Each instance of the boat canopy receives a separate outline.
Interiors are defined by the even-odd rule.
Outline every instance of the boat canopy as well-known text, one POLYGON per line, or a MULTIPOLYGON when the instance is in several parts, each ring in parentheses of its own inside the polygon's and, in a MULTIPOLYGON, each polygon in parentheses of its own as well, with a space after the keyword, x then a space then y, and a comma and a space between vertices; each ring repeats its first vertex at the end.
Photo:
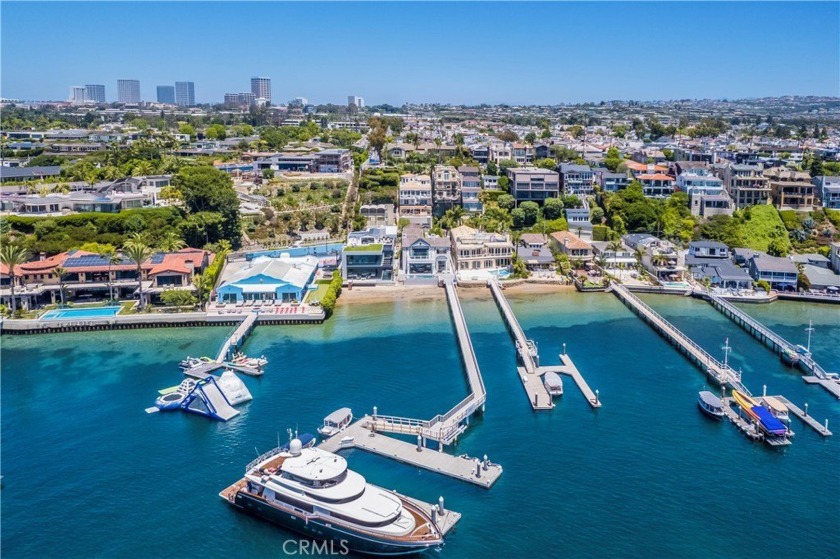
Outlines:
POLYGON ((767 396, 763 398, 768 408, 772 411, 779 413, 787 414, 789 410, 783 403, 776 398, 772 396, 767 396))
POLYGON ((352 410, 346 407, 337 410, 333 412, 324 419, 324 425, 339 425, 345 421, 349 420, 352 415, 352 410))
POLYGON ((768 409, 762 406, 756 406, 751 409, 759 419, 764 429, 769 433, 775 435, 784 435, 787 433, 787 429, 783 423, 773 415, 772 415, 768 409))
POLYGON ((544 384, 551 388, 562 388, 563 385, 560 377, 556 372, 550 371, 545 374, 544 379, 544 384))
POLYGON ((723 409, 723 404, 721 400, 711 392, 707 391, 701 391, 699 394, 701 401, 710 408, 717 409, 723 409))

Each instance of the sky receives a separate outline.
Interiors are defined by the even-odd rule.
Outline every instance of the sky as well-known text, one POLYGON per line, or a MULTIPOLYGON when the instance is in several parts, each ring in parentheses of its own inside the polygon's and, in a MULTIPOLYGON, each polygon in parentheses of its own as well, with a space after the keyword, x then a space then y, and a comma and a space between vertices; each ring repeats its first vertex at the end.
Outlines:
POLYGON ((93 2, 4 2, 0 3, 0 96, 25 100, 66 100, 71 85, 104 84, 108 101, 116 100, 116 79, 140 79, 143 100, 155 100, 156 86, 193 80, 197 102, 222 102, 224 93, 250 91, 250 76, 271 76, 273 103, 280 104, 301 95, 313 103, 346 103, 348 94, 364 97, 367 103, 550 104, 623 99, 642 100, 757 97, 787 95, 840 95, 840 3, 723 3, 655 2, 533 3, 353 3, 93 2))

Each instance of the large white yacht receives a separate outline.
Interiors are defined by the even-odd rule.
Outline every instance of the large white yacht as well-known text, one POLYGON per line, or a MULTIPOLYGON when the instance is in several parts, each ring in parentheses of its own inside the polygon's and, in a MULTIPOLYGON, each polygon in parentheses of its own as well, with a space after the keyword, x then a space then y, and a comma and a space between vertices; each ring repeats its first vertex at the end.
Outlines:
POLYGON ((220 493, 221 497, 237 507, 288 528, 318 539, 332 539, 354 551, 376 555, 403 555, 443 546, 443 536, 434 519, 406 498, 396 493, 368 483, 363 476, 349 469, 345 458, 317 448, 303 448, 299 439, 293 439, 285 452, 279 448, 263 455, 246 467, 245 477, 220 493))

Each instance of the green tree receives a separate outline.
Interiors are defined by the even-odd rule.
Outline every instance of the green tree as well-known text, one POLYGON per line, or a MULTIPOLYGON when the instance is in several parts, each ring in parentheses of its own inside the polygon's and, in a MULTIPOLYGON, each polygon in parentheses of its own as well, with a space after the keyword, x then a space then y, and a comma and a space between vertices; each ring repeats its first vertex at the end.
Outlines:
POLYGON ((381 161, 383 158, 384 147, 387 141, 386 130, 380 127, 373 127, 368 134, 368 141, 370 145, 377 153, 381 161))
POLYGON ((166 289, 160 294, 161 301, 167 306, 183 307, 184 306, 194 306, 196 303, 196 299, 194 295, 188 291, 180 289, 166 289))
POLYGON ((603 209, 597 206, 590 209, 590 221, 592 224, 599 225, 602 223, 605 214, 603 209))
POLYGON ((59 282, 59 289, 61 305, 62 308, 65 307, 65 280, 67 272, 66 268, 59 266, 54 269, 54 273, 57 277, 59 282))
POLYGON ((20 246, 9 244, 6 241, 0 248, 0 262, 7 267, 10 280, 10 294, 12 313, 14 315, 17 309, 16 303, 15 290, 16 279, 18 271, 17 268, 29 260, 29 254, 27 250, 20 246))
POLYGON ((528 132, 525 136, 524 139, 527 144, 532 145, 536 142, 537 138, 537 137, 535 132, 528 132))
POLYGON ((158 241, 157 246, 162 252, 175 252, 184 248, 185 248, 186 244, 182 238, 175 231, 171 230, 163 235, 158 241))
POLYGON ((239 201, 230 176, 225 173, 210 166, 191 166, 182 168, 172 179, 172 185, 183 193, 185 205, 190 213, 209 212, 218 213, 222 218, 221 225, 222 237, 230 241, 234 248, 239 248, 241 241, 241 227, 239 209, 239 201))
POLYGON ((224 125, 220 124, 211 124, 205 131, 205 135, 208 139, 217 140, 223 140, 227 138, 227 133, 224 125))
POLYGON ((550 198, 545 200, 543 208, 544 219, 551 220, 557 219, 563 216, 564 205, 562 200, 559 198, 550 198))
POLYGON ((530 201, 520 203, 519 207, 524 213, 524 222, 526 227, 528 227, 535 224, 539 217, 539 213, 540 209, 538 203, 530 201))
POLYGON ((553 170, 557 167, 557 163, 554 159, 550 158, 542 158, 544 159, 539 159, 534 162, 534 166, 545 169, 553 170))
POLYGON ((510 215, 512 219, 512 224, 514 228, 520 229, 525 227, 526 219, 525 211, 521 208, 516 208, 510 211, 510 215))
POLYGON ((573 125, 569 130, 571 134, 575 139, 579 139, 583 137, 585 134, 585 130, 582 126, 578 125, 573 125))
POLYGON ((497 199, 497 205, 501 208, 509 211, 513 209, 515 205, 515 199, 512 195, 508 194, 501 194, 497 199))
POLYGON ((123 252, 127 258, 131 260, 135 263, 138 281, 139 304, 139 308, 142 312, 145 306, 145 300, 143 294, 142 264, 151 257, 154 253, 153 249, 139 240, 131 240, 126 243, 123 248, 123 252))
POLYGON ((180 123, 178 129, 180 134, 188 135, 192 138, 196 136, 196 130, 194 126, 188 123, 180 123))
POLYGON ((514 142, 519 140, 519 136, 514 132, 507 129, 502 131, 497 134, 497 138, 505 142, 514 142))

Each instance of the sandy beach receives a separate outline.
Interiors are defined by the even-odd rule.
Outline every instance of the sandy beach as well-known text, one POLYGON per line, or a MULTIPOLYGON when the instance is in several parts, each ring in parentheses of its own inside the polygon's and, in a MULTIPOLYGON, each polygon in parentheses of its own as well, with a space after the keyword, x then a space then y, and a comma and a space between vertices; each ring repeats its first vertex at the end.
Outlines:
MULTIPOLYGON (((424 285, 416 286, 397 285, 381 286, 361 286, 356 285, 351 289, 343 288, 337 304, 342 305, 364 303, 377 303, 398 301, 414 301, 433 300, 445 297, 445 292, 441 287, 424 285)), ((505 287, 505 293, 512 296, 535 295, 554 293, 567 293, 576 291, 573 285, 566 285, 542 283, 523 283, 505 287)), ((490 292, 485 286, 462 286, 458 289, 460 297, 480 299, 493 297, 490 292)))

